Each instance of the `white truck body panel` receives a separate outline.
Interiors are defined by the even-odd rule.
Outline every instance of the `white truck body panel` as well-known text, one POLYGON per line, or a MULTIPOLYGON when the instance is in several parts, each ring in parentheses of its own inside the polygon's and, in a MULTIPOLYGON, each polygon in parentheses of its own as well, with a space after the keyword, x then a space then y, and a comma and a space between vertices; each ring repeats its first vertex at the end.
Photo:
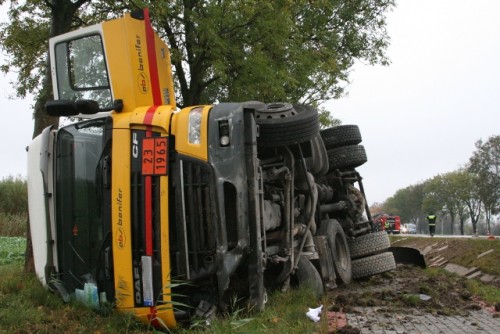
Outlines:
MULTIPOLYGON (((43 175, 41 167, 42 156, 48 152, 42 152, 44 145, 43 140, 43 136, 39 134, 31 143, 28 150, 28 178, 27 182, 28 186, 29 222, 30 226, 35 268, 36 275, 43 285, 47 285, 45 274, 45 267, 48 262, 54 263, 57 269, 57 258, 56 245, 52 241, 52 249, 53 259, 51 262, 47 257, 48 252, 47 250, 49 239, 54 240, 56 236, 55 233, 55 227, 52 223, 50 231, 51 235, 48 237, 47 224, 47 210, 45 202, 46 195, 44 190, 43 175)), ((49 187, 48 191, 51 192, 52 185, 51 184, 52 177, 47 174, 49 187)), ((49 158, 49 171, 53 164, 49 158)), ((48 137, 53 138, 53 133, 50 133, 48 137)), ((53 217, 53 212, 49 212, 50 216, 53 217)))

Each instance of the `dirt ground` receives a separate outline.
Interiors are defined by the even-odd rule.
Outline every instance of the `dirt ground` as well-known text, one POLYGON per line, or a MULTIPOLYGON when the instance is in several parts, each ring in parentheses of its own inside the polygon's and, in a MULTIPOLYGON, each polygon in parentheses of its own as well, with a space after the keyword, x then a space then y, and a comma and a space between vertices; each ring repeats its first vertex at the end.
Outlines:
MULTIPOLYGON (((388 317, 396 317, 404 321, 410 321, 416 315, 428 314, 438 316, 469 316, 473 311, 486 310, 495 317, 500 317, 500 303, 489 305, 471 294, 467 288, 467 278, 441 270, 428 268, 424 269, 416 265, 398 264, 396 270, 362 280, 353 282, 346 286, 340 286, 331 292, 329 298, 330 305, 328 307, 329 317, 337 317, 337 331, 331 331, 337 333, 359 333, 359 329, 346 326, 339 329, 339 315, 357 313, 362 308, 376 308, 379 313, 386 313, 388 317)), ((455 243, 445 240, 416 238, 411 241, 412 246, 422 250, 426 249, 430 254, 426 255, 426 260, 434 258, 438 256, 444 258, 444 262, 448 262, 462 252, 464 246, 461 242, 455 243)), ((474 251, 479 252, 484 251, 484 247, 474 251)), ((497 283, 491 283, 498 288, 497 283)), ((497 261, 494 258, 489 260, 497 261)))
POLYGON ((405 314, 408 308, 416 308, 423 312, 433 313, 443 315, 468 315, 468 311, 481 309, 485 304, 481 301, 474 298, 467 290, 464 278, 441 271, 429 272, 419 267, 411 265, 398 265, 396 270, 369 278, 361 281, 356 281, 348 285, 337 288, 332 294, 333 302, 329 310, 350 313, 353 307, 361 306, 378 307, 383 307, 384 312, 389 312, 405 314))

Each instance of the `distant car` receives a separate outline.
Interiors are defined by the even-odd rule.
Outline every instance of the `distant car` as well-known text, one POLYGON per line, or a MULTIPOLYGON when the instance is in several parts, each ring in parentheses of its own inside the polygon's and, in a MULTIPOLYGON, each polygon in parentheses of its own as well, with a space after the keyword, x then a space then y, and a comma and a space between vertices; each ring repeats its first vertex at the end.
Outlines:
POLYGON ((402 228, 401 229, 401 233, 406 234, 416 234, 416 226, 417 225, 409 223, 411 224, 404 224, 402 228))

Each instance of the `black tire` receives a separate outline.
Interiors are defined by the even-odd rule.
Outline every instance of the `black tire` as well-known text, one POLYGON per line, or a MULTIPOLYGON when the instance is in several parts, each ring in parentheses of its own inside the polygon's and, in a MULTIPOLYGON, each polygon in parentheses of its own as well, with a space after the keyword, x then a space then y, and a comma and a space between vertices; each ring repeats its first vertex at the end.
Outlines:
POLYGON ((321 136, 327 149, 335 148, 348 145, 355 145, 361 143, 362 139, 360 131, 358 125, 342 125, 326 129, 320 131, 321 136))
POLYGON ((385 231, 381 231, 363 235, 350 240, 348 242, 351 258, 351 259, 355 259, 364 257, 380 253, 386 250, 390 247, 390 239, 385 231))
POLYGON ((333 261, 333 265, 335 270, 336 278, 338 284, 349 284, 352 279, 352 269, 351 258, 345 234, 341 226, 337 220, 331 219, 322 221, 316 235, 326 236, 333 261))
POLYGON ((337 169, 342 169, 355 168, 360 166, 367 162, 367 157, 366 152, 364 146, 360 145, 350 145, 346 146, 340 147, 327 150, 329 161, 330 170, 337 169))
POLYGON ((261 146, 273 147, 304 143, 310 140, 319 133, 319 122, 318 113, 316 109, 309 106, 299 105, 292 105, 288 103, 273 103, 267 105, 266 109, 255 110, 256 123, 259 125, 259 131, 258 144, 261 146))
POLYGON ((324 289, 322 279, 318 271, 314 266, 308 259, 303 256, 301 256, 299 260, 297 269, 294 276, 297 280, 300 287, 304 287, 310 289, 314 293, 317 298, 321 298, 324 293, 324 289))
POLYGON ((386 252, 378 254, 358 259, 352 261, 352 273, 353 279, 363 278, 371 276, 392 270, 396 268, 396 264, 392 252, 386 252))

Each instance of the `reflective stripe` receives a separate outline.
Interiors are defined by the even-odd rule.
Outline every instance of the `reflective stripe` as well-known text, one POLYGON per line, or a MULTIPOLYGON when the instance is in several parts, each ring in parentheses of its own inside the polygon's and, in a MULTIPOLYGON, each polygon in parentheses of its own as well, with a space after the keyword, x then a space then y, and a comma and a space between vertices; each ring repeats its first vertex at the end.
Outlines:
POLYGON ((145 25, 145 29, 147 48, 147 53, 149 65, 149 70, 151 81, 151 86, 154 106, 162 105, 162 101, 160 87, 158 72, 158 64, 156 54, 155 36, 150 20, 149 13, 149 9, 145 8, 144 11, 145 20, 144 18, 145 25))

